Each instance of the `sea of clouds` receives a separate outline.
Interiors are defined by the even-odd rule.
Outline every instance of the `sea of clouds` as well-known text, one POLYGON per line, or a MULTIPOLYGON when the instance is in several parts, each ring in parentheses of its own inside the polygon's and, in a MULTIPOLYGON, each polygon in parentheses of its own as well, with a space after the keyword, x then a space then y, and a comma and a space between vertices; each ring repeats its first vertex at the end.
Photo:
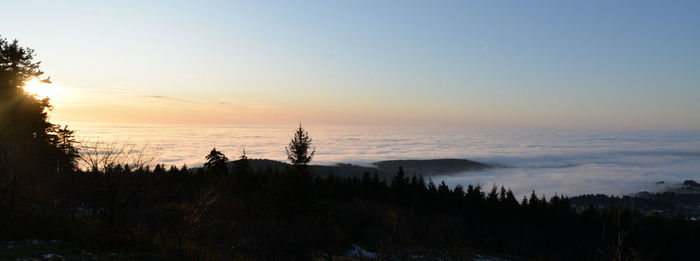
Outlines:
MULTIPOLYGON (((349 163, 367 165, 380 160, 407 159, 464 158, 480 161, 501 167, 483 171, 459 173, 431 178, 437 182, 444 181, 450 185, 480 184, 489 187, 495 184, 510 187, 518 195, 528 194, 533 190, 548 196, 556 194, 574 195, 600 193, 623 195, 645 190, 653 191, 661 189, 655 182, 679 183, 687 179, 700 180, 700 132, 660 131, 606 131, 457 129, 378 127, 338 127, 306 126, 317 150, 314 164, 349 163)), ((250 126, 182 126, 170 125, 138 126, 85 124, 73 126, 80 140, 143 144, 161 148, 160 162, 169 165, 197 166, 202 164, 207 153, 215 147, 232 159, 239 157, 245 147, 248 157, 286 160, 284 145, 288 144, 295 126, 268 127, 250 126)))

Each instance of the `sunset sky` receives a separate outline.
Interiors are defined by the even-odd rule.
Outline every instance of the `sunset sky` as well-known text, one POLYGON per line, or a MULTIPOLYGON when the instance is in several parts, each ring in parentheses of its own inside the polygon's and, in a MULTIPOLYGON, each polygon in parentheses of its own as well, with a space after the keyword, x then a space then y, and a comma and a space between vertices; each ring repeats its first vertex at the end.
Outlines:
POLYGON ((700 1, 256 1, 11 1, 1 3, 0 35, 20 41, 21 45, 34 48, 46 74, 55 82, 52 119, 62 123, 85 122, 183 124, 293 124, 300 121, 311 124, 424 125, 490 127, 700 130, 700 1))

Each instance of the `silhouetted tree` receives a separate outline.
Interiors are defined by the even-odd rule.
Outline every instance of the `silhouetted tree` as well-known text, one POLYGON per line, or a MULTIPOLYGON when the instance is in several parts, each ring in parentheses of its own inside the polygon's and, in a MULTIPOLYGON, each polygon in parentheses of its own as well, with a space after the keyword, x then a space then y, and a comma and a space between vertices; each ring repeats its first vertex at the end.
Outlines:
POLYGON ((235 174, 241 175, 248 174, 250 171, 250 166, 248 158, 246 155, 246 152, 243 148, 242 153, 242 154, 239 158, 239 159, 234 161, 233 170, 235 174))
POLYGON ((40 62, 34 60, 34 51, 29 48, 21 47, 17 40, 8 41, 0 35, 0 192, 3 196, 0 200, 0 204, 4 204, 10 212, 19 197, 29 201, 34 201, 42 197, 48 197, 52 190, 56 189, 59 177, 57 174, 73 170, 77 152, 74 147, 75 142, 72 131, 49 122, 47 112, 52 109, 48 98, 40 99, 25 92, 23 87, 27 81, 35 79, 44 73, 39 69, 40 62))
POLYGON ((311 161, 314 156, 315 152, 315 148, 311 150, 312 140, 309 136, 307 131, 304 130, 300 124, 298 129, 295 131, 294 136, 287 147, 285 147, 289 161, 296 167, 305 166, 311 161))
POLYGON ((40 63, 34 61, 34 49, 19 46, 18 40, 9 41, 0 35, 0 89, 10 88, 11 89, 22 87, 24 83, 43 74, 43 72, 39 69, 40 63))
POLYGON ((227 166, 226 166, 228 159, 222 152, 216 150, 214 147, 211 151, 205 158, 207 161, 204 165, 204 167, 210 170, 215 171, 225 171, 227 170, 227 166))

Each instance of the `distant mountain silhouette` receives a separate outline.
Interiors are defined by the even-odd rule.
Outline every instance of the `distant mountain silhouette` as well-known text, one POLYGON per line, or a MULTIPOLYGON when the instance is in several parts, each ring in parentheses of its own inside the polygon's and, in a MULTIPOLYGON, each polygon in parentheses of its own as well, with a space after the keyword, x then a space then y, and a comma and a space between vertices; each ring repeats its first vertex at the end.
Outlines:
POLYGON ((443 175, 469 171, 477 171, 492 167, 492 166, 479 162, 463 159, 431 159, 429 160, 394 160, 375 162, 374 164, 379 170, 395 171, 400 167, 402 167, 406 173, 421 173, 426 176, 435 175, 443 175))
MULTIPOLYGON (((333 165, 312 165, 312 170, 314 174, 324 177, 331 174, 340 177, 356 177, 360 178, 364 173, 377 174, 380 178, 384 177, 389 181, 397 171, 399 167, 403 167, 404 171, 410 175, 416 175, 421 174, 425 176, 445 175, 468 171, 477 171, 493 167, 479 162, 463 159, 430 159, 428 160, 393 160, 376 162, 372 164, 377 167, 368 167, 344 163, 340 163, 333 165)), ((275 160, 263 159, 249 159, 249 166, 254 171, 270 169, 275 170, 282 170, 292 166, 285 162, 275 160)), ((231 167, 233 162, 229 162, 231 167)))

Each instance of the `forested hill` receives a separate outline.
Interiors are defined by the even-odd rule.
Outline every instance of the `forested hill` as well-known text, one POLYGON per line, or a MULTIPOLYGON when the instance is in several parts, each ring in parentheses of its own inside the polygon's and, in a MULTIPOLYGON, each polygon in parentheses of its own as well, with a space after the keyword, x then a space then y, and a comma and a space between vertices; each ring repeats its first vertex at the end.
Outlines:
POLYGON ((492 167, 492 166, 479 162, 463 159, 431 159, 429 160, 393 160, 376 162, 374 164, 378 169, 390 172, 395 172, 399 167, 403 167, 404 171, 408 173, 422 173, 427 176, 432 175, 441 175, 469 171, 477 171, 492 167))
MULTIPOLYGON (((581 211, 589 206, 593 206, 597 208, 626 208, 633 209, 645 215, 652 215, 671 216, 677 218, 685 218, 693 220, 700 220, 700 185, 696 182, 692 180, 686 180, 682 184, 668 185, 666 191, 660 192, 649 192, 645 191, 620 197, 601 194, 580 195, 570 198, 573 207, 581 211)), ((660 181, 659 185, 664 184, 660 181)))
MULTIPOLYGON (((431 159, 429 160, 394 160, 374 162, 372 165, 376 167, 369 167, 343 163, 339 163, 335 165, 313 165, 312 168, 313 173, 320 176, 327 176, 331 174, 338 177, 362 177, 365 173, 376 174, 381 178, 391 179, 399 167, 403 167, 404 171, 410 175, 422 175, 427 177, 437 175, 443 175, 468 171, 479 171, 493 166, 478 162, 464 159, 431 159)), ((274 160, 262 159, 249 159, 250 168, 255 171, 260 171, 268 169, 277 170, 283 170, 291 165, 288 163, 274 160)), ((234 163, 230 161, 229 165, 232 166, 234 163)))

